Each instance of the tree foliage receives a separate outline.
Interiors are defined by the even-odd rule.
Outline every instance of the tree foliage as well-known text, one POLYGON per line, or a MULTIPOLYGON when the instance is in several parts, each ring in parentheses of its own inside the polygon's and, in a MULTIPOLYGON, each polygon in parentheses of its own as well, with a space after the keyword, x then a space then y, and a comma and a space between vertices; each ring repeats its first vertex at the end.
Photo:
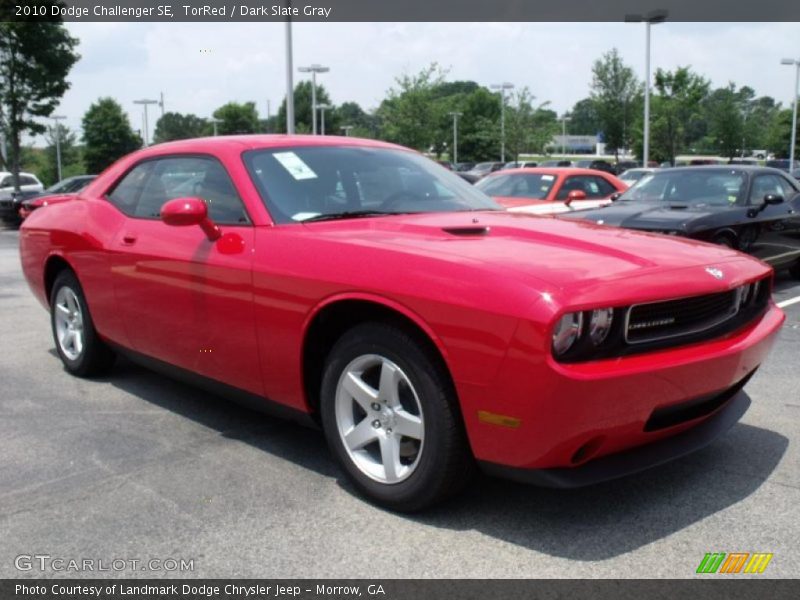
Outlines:
POLYGON ((591 98, 596 116, 602 130, 607 148, 614 151, 617 156, 619 150, 630 146, 631 138, 631 124, 637 113, 642 97, 642 87, 631 68, 624 64, 618 50, 614 48, 595 61, 592 70, 591 98))
POLYGON ((85 166, 89 172, 98 174, 121 157, 139 148, 142 144, 142 140, 132 129, 127 117, 119 103, 111 98, 101 98, 91 106, 82 119, 83 137, 85 143, 84 156, 85 166))
POLYGON ((157 121, 154 134, 154 142, 158 143, 176 140, 188 139, 207 135, 211 132, 208 123, 203 119, 193 114, 182 114, 175 112, 167 112, 157 121))
POLYGON ((257 110, 254 102, 236 103, 238 102, 230 102, 214 110, 213 117, 219 121, 217 125, 217 131, 219 135, 250 134, 259 132, 259 122, 257 110))
MULTIPOLYGON (((15 176, 15 186, 18 190, 18 174, 21 162, 20 138, 24 132, 34 135, 44 133, 46 128, 38 119, 50 116, 70 84, 66 79, 72 67, 79 57, 75 50, 79 40, 70 36, 61 22, 45 22, 33 18, 16 22, 0 22, 0 119, 10 141, 10 167, 15 176)), ((43 0, 42 5, 49 11, 50 6, 61 3, 43 0)))
MULTIPOLYGON (((294 92, 295 133, 311 133, 313 128, 312 113, 312 81, 302 81, 295 85, 294 92)), ((338 134, 340 125, 339 120, 332 110, 325 110, 326 134, 338 134)), ((329 95, 323 84, 317 83, 316 90, 316 97, 317 105, 326 105, 333 106, 329 95)), ((276 126, 278 132, 286 133, 286 103, 285 98, 279 109, 276 126)), ((318 111, 318 129, 320 126, 320 115, 318 111)))
POLYGON ((657 93, 651 101, 651 153, 654 160, 668 161, 674 164, 676 156, 681 148, 685 148, 689 139, 687 133, 695 122, 703 118, 702 108, 709 89, 709 81, 695 73, 688 67, 679 67, 673 72, 657 69, 655 76, 655 89, 657 93))

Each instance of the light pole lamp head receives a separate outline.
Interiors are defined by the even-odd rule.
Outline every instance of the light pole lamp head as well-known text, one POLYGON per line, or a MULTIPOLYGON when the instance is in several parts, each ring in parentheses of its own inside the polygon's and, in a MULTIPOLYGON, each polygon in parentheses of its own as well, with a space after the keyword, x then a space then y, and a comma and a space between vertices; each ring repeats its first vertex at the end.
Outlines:
POLYGON ((783 58, 780 62, 783 65, 800 65, 800 59, 783 58))
POLYGON ((637 23, 644 22, 652 24, 657 24, 662 23, 667 20, 668 15, 668 11, 663 9, 656 9, 644 14, 626 14, 624 18, 624 22, 629 23, 637 23))
POLYGON ((323 73, 328 72, 330 68, 316 63, 306 67, 298 67, 298 71, 306 73, 307 72, 319 73, 323 73))

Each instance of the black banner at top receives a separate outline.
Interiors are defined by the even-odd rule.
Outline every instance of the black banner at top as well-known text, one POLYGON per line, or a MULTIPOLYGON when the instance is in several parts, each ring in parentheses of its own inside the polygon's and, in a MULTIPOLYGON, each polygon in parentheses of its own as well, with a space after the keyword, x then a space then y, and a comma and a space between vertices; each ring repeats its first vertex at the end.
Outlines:
POLYGON ((56 2, 49 0, 0 0, 0 21, 62 20, 67 21, 190 22, 277 22, 289 19, 302 22, 573 22, 619 22, 651 19, 683 22, 784 21, 800 21, 800 3, 795 0, 759 0, 755 2, 742 2, 730 0, 359 0, 173 0, 79 0, 56 2))

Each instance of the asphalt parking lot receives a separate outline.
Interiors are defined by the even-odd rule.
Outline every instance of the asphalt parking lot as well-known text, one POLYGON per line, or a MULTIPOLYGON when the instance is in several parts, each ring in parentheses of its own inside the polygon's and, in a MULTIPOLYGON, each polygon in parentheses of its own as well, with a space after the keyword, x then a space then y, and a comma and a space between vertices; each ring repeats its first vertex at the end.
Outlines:
MULTIPOLYGON (((754 403, 740 424, 705 450, 655 470, 615 482, 573 491, 546 490, 481 477, 459 498, 433 511, 409 517, 386 512, 361 501, 341 478, 319 432, 258 414, 122 361, 107 379, 88 381, 66 375, 54 351, 47 314, 29 292, 20 272, 16 231, 0 230, 0 521, 0 577, 83 574, 16 570, 16 556, 42 554, 69 559, 194 559, 192 573, 121 571, 122 576, 255 577, 637 577, 691 577, 706 552, 770 552, 775 555, 762 577, 800 577, 800 302, 786 308, 788 319, 771 357, 746 388, 754 403)), ((778 301, 800 296, 800 284, 782 275, 775 290, 778 301)))

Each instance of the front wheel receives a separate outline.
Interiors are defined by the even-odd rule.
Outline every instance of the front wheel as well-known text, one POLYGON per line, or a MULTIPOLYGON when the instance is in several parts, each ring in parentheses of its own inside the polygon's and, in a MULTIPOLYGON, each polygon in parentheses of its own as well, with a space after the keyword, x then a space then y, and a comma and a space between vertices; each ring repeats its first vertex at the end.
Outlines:
POLYGON ((334 346, 326 362, 321 391, 321 414, 324 431, 330 447, 349 478, 362 493, 383 506, 402 511, 420 510, 438 502, 459 490, 468 480, 473 464, 452 385, 430 350, 399 328, 382 324, 362 324, 347 332, 334 346))
POLYGON ((98 336, 93 323, 83 291, 77 278, 72 271, 64 270, 56 277, 51 293, 51 325, 57 351, 67 371, 76 376, 85 377, 102 374, 112 366, 114 361, 114 353, 98 336))

